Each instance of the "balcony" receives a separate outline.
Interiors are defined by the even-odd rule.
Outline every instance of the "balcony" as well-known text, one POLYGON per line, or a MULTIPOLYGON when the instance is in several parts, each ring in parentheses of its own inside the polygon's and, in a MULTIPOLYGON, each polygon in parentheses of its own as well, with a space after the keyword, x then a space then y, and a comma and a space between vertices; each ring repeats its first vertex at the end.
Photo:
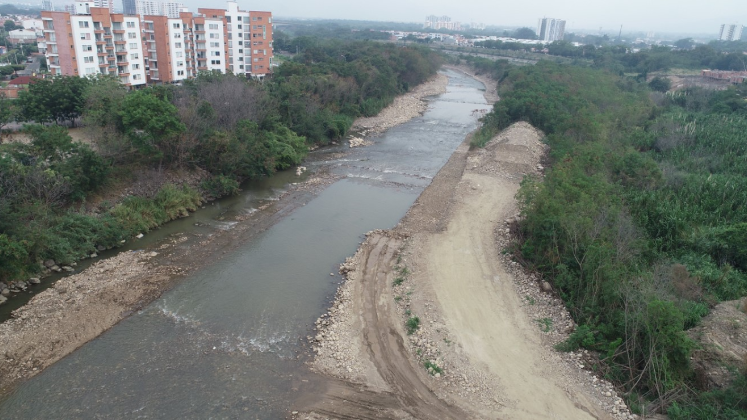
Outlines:
POLYGON ((125 40, 115 40, 114 43, 116 45, 126 45, 127 43, 127 41, 125 40))
POLYGON ((126 30, 122 29, 114 29, 111 31, 115 34, 125 34, 126 32, 126 30))

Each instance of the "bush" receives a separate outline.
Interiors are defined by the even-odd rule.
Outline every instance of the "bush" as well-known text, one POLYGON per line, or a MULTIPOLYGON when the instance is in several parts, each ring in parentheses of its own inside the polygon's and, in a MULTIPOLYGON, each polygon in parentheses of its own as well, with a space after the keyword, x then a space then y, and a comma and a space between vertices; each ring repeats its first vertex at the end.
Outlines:
POLYGON ((420 324, 420 319, 416 316, 414 316, 409 318, 406 322, 405 327, 406 325, 407 334, 410 335, 414 333, 418 329, 420 324))
POLYGON ((217 198, 230 195, 236 195, 240 192, 239 183, 235 180, 223 175, 217 175, 203 181, 200 186, 207 194, 209 196, 213 198, 217 198))

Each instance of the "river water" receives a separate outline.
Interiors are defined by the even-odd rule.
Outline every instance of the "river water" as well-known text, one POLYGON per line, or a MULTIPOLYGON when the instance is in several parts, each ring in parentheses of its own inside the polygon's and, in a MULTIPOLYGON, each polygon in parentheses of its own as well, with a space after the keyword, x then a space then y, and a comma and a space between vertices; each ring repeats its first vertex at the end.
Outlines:
MULTIPOLYGON (((309 376, 305 358, 303 338, 311 334, 314 321, 324 312, 341 278, 336 274, 339 263, 354 253, 368 230, 393 227, 478 121, 474 109, 488 109, 482 94, 483 84, 450 70, 448 92, 432 99, 425 115, 388 131, 373 146, 355 149, 336 160, 311 159, 310 172, 322 165, 345 177, 324 190, 309 202, 216 263, 189 276, 156 301, 17 388, 0 402, 0 419, 193 418, 205 419, 242 418, 275 419, 288 416, 288 409, 309 376)), ((231 215, 253 212, 262 202, 277 197, 288 183, 298 181, 286 172, 260 184, 251 184, 241 196, 224 200, 150 237, 149 243, 156 243, 171 232, 212 234, 232 227, 231 215)))

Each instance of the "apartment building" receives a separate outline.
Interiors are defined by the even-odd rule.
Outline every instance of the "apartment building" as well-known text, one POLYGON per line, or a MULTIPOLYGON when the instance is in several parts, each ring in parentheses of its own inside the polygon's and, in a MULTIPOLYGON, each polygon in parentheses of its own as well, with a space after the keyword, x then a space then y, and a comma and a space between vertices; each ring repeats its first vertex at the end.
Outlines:
MULTIPOLYGON (((42 16, 48 64, 52 74, 85 76, 101 74, 114 75, 125 85, 135 87, 150 83, 176 83, 196 76, 203 71, 231 72, 261 79, 272 72, 272 14, 268 12, 241 11, 235 1, 228 1, 228 9, 199 9, 198 15, 182 11, 175 17, 158 12, 142 15, 127 15, 111 13, 108 7, 94 7, 92 1, 75 2, 72 12, 43 11, 42 16)), ((136 7, 145 8, 161 4, 150 0, 139 0, 136 7)))
POLYGON ((47 46, 46 56, 50 71, 54 75, 94 76, 100 74, 116 76, 125 86, 138 86, 146 84, 145 63, 142 45, 139 17, 111 13, 109 7, 93 7, 91 2, 75 2, 74 13, 64 12, 42 11, 45 41, 47 46))
POLYGON ((721 41, 740 41, 742 37, 743 30, 743 26, 739 24, 722 24, 720 27, 719 38, 717 38, 721 41))
POLYGON ((549 18, 543 18, 539 20, 537 33, 539 41, 552 42, 560 40, 563 40, 566 21, 565 20, 549 18))
POLYGON ((179 18, 171 18, 161 15, 143 17, 143 42, 147 60, 148 80, 153 83, 173 83, 194 77, 201 71, 218 71, 225 73, 227 69, 226 29, 222 18, 209 18, 202 16, 195 16, 187 12, 182 12, 179 18))
POLYGON ((225 23, 227 70, 233 73, 260 78, 264 77, 271 72, 271 67, 273 58, 272 45, 272 12, 250 11, 239 10, 238 5, 235 1, 227 1, 227 9, 212 9, 202 8, 198 9, 198 14, 207 18, 222 19, 225 23))

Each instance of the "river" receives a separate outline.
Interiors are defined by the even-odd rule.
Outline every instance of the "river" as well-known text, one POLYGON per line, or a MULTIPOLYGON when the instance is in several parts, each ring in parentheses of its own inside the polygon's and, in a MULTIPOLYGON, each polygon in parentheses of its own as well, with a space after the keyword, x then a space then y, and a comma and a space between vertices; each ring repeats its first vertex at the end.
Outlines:
MULTIPOLYGON (((341 159, 324 160, 330 149, 310 158, 310 173, 323 166, 343 177, 252 240, 232 251, 218 262, 188 276, 169 292, 8 394, 0 404, 0 419, 160 418, 282 418, 312 376, 305 365, 305 337, 312 334, 313 322, 324 312, 341 279, 336 273, 338 265, 356 250, 368 230, 393 228, 478 121, 474 109, 488 109, 482 94, 482 84, 457 72, 445 71, 449 78, 447 93, 430 99, 429 110, 421 117, 389 130, 370 147, 348 150, 341 159)), ((286 172, 260 184, 251 184, 242 195, 201 210, 180 225, 171 225, 148 240, 153 245, 174 232, 212 234, 232 227, 231 216, 253 212, 262 202, 281 195, 285 184, 298 181, 286 172)))

